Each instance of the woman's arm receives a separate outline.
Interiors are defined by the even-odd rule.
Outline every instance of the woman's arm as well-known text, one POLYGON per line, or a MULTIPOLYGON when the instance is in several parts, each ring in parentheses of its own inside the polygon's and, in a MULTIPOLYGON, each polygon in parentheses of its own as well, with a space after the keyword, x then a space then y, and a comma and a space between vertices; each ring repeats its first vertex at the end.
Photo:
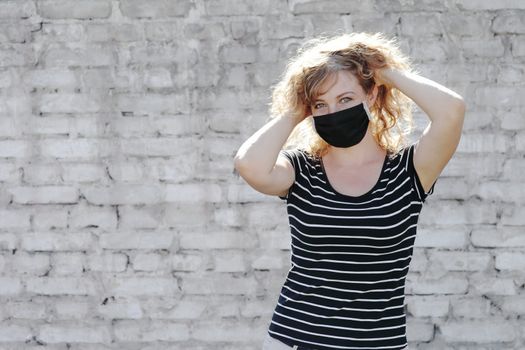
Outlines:
POLYGON ((253 188, 262 193, 272 195, 285 195, 295 179, 295 173, 293 167, 285 157, 278 158, 279 153, 290 134, 294 128, 299 122, 299 120, 290 116, 280 116, 272 119, 252 135, 241 145, 234 158, 234 164, 235 168, 244 180, 253 188))
POLYGON ((430 122, 424 131, 417 144, 414 151, 414 166, 425 191, 428 192, 435 181, 455 152, 459 143, 463 126, 465 111, 465 103, 462 97, 455 92, 436 82, 413 73, 400 71, 387 68, 378 70, 376 74, 378 85, 384 84, 395 87, 411 99, 428 115, 430 122))

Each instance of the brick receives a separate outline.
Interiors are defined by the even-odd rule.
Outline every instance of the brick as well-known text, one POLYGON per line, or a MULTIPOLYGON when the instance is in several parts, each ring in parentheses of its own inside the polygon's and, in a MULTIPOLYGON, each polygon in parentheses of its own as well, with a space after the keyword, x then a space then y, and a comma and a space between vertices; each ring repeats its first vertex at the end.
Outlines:
POLYGON ((182 288, 187 294, 212 295, 218 295, 222 294, 233 295, 251 295, 255 294, 257 287, 257 281, 252 277, 236 277, 226 274, 208 274, 208 273, 182 277, 182 288))
POLYGON ((403 35, 412 36, 422 37, 429 36, 435 36, 442 35, 441 26, 440 24, 442 20, 440 15, 437 13, 432 13, 428 14, 424 13, 403 13, 401 17, 401 32, 403 35))
POLYGON ((47 0, 38 2, 38 13, 42 18, 57 19, 81 19, 104 18, 108 18, 111 14, 111 2, 107 1, 94 0, 87 3, 82 2, 78 3, 65 0, 60 1, 52 0, 54 1, 47 0))
POLYGON ((447 12, 441 19, 443 27, 446 28, 448 33, 452 33, 456 36, 485 37, 491 33, 490 28, 493 17, 490 13, 484 12, 471 12, 466 15, 463 13, 457 13, 447 12))
POLYGON ((34 65, 36 59, 33 52, 30 47, 24 43, 11 43, 9 44, 0 45, 0 67, 18 67, 34 65))
MULTIPOLYGON (((451 54, 448 53, 446 45, 442 42, 436 41, 421 40, 417 39, 410 43, 410 56, 417 57, 418 60, 434 62, 445 62, 449 59, 451 54)), ((406 52, 404 49, 402 52, 406 52)))
POLYGON ((227 193, 229 203, 236 203, 259 202, 263 202, 276 203, 277 196, 267 195, 257 191, 247 184, 241 184, 239 185, 232 185, 228 186, 228 195, 227 193))
POLYGON ((525 56, 525 35, 519 35, 515 36, 510 39, 511 45, 511 49, 512 55, 516 57, 520 57, 525 56))
POLYGON ((134 321, 124 320, 118 320, 113 326, 115 337, 115 339, 121 342, 133 342, 137 343, 146 342, 176 342, 190 339, 190 328, 186 324, 167 321, 152 321, 146 322, 143 320, 134 321))
POLYGON ((452 314, 456 317, 483 318, 489 317, 491 310, 491 303, 488 299, 483 296, 474 295, 472 296, 462 296, 456 297, 452 296, 450 299, 452 314))
MULTIPOLYGON (((457 64, 451 65, 447 65, 440 70, 436 72, 436 80, 441 80, 443 76, 443 71, 447 72, 446 73, 446 77, 447 85, 454 84, 463 84, 466 82, 483 82, 487 81, 487 72, 490 66, 480 63, 475 65, 461 65, 457 64)), ((474 111, 470 109, 466 109, 466 114, 473 113, 474 111)), ((469 118, 466 118, 465 122, 469 122, 469 118)), ((481 110, 482 111, 476 111, 482 113, 485 111, 481 110)))
POLYGON ((523 295, 518 295, 514 296, 506 296, 502 298, 501 307, 502 311, 503 311, 507 314, 515 315, 519 315, 525 313, 525 299, 523 295))
POLYGON ((501 215, 501 220, 500 220, 503 225, 514 226, 521 226, 525 225, 525 208, 520 206, 516 207, 515 205, 511 205, 503 206, 502 204, 503 212, 501 215))
POLYGON ((147 69, 144 73, 144 86, 151 88, 168 88, 173 86, 173 81, 171 78, 171 72, 167 68, 161 67, 157 67, 159 68, 155 68, 147 69))
POLYGON ((444 317, 448 315, 449 309, 449 297, 431 296, 426 297, 414 296, 407 296, 406 301, 407 307, 407 311, 415 317, 444 317))
POLYGON ((79 343, 107 343, 111 342, 111 334, 108 326, 82 325, 66 324, 60 325, 51 324, 53 325, 42 325, 39 329, 39 335, 37 336, 40 341, 47 343, 68 343, 72 342, 79 343))
POLYGON ((414 279, 410 277, 407 277, 406 292, 408 294, 463 294, 467 292, 469 285, 467 278, 461 273, 448 273, 447 275, 437 279, 426 279, 422 278, 414 279))
POLYGON ((141 26, 134 24, 92 24, 85 27, 85 34, 89 41, 94 42, 108 42, 112 41, 123 42, 131 42, 138 41, 142 39, 142 30, 141 26))
POLYGON ((28 233, 21 235, 21 249, 29 251, 84 251, 89 249, 93 244, 93 238, 91 234, 87 232, 83 233, 65 233, 41 232, 39 233, 28 233))
POLYGON ((32 153, 31 148, 30 142, 22 140, 0 140, 0 158, 21 158, 30 157, 32 153))
POLYGON ((0 295, 4 296, 9 295, 14 295, 22 293, 24 288, 22 284, 22 282, 19 278, 11 277, 0 277, 0 295))
POLYGON ((434 329, 434 324, 430 323, 415 322, 407 321, 406 334, 408 342, 418 341, 425 342, 430 342, 434 337, 435 330, 434 329))
POLYGON ((203 270, 206 268, 207 261, 208 259, 204 256, 200 254, 195 254, 190 253, 186 254, 176 254, 171 257, 171 269, 175 271, 187 271, 187 272, 203 270))
POLYGON ((524 202, 525 196, 525 190, 520 182, 513 182, 491 181, 486 181, 476 186, 472 189, 472 193, 476 194, 483 200, 490 202, 497 202, 520 203, 524 202))
POLYGON ((86 263, 86 268, 91 271, 110 272, 123 272, 126 270, 128 262, 128 258, 125 254, 117 253, 103 253, 101 254, 95 254, 87 256, 86 263))
MULTIPOLYGON (((382 13, 376 12, 377 13, 372 12, 367 16, 353 15, 351 11, 349 16, 343 16, 342 19, 345 23, 344 27, 333 28, 336 30, 343 28, 348 31, 380 32, 385 33, 395 33, 399 31, 399 25, 401 16, 396 10, 393 12, 386 12, 382 13)), ((313 18, 317 18, 316 14, 312 14, 313 18)))
POLYGON ((0 330, 0 342, 26 342, 34 336, 32 327, 12 324, 6 324, 4 323, 0 330))
POLYGON ((221 62, 232 63, 251 63, 256 62, 259 55, 259 51, 258 47, 248 47, 241 45, 233 45, 229 44, 226 46, 221 47, 219 55, 221 62))
POLYGON ((152 318, 180 320, 198 320, 202 318, 208 306, 205 300, 201 301, 195 300, 179 300, 170 310, 166 310, 164 303, 160 305, 154 310, 147 310, 148 314, 150 314, 152 318))
POLYGON ((253 2, 248 2, 240 0, 209 0, 205 2, 205 11, 207 15, 214 16, 253 16, 262 15, 279 14, 286 10, 285 8, 285 3, 268 0, 264 0, 253 2))
POLYGON ((284 20, 279 16, 267 16, 264 21, 260 34, 262 38, 273 39, 304 38, 306 33, 306 29, 304 21, 300 18, 293 18, 289 20, 284 20))
POLYGON ((68 43, 67 45, 61 44, 50 44, 42 54, 41 59, 46 68, 59 67, 57 68, 85 66, 112 66, 116 64, 115 59, 115 55, 109 46, 110 45, 94 44, 89 45, 85 44, 76 44, 68 43))
POLYGON ((261 28, 261 23, 257 20, 234 20, 230 22, 229 29, 233 39, 238 40, 252 44, 256 44, 258 35, 261 28))
POLYGON ((512 247, 510 248, 519 247, 525 247, 525 237, 520 233, 522 232, 519 227, 506 226, 499 228, 490 228, 492 227, 484 228, 482 227, 473 229, 471 236, 472 244, 476 247, 512 247))
POLYGON ((150 93, 144 96, 138 96, 134 94, 123 94, 116 96, 116 107, 117 111, 126 112, 124 113, 131 112, 137 116, 149 116, 161 114, 189 114, 189 102, 187 94, 171 94, 167 95, 155 94, 150 93))
POLYGON ((211 217, 213 210, 210 208, 209 203, 200 203, 198 202, 194 203, 190 206, 183 202, 174 203, 165 203, 166 210, 165 208, 164 218, 165 224, 168 228, 175 227, 178 229, 182 230, 190 228, 195 229, 200 228, 205 226, 207 222, 206 218, 211 217))
POLYGON ((220 272, 244 272, 248 270, 244 255, 242 251, 221 251, 214 255, 214 270, 220 272))
POLYGON ((141 204, 156 204, 162 202, 164 195, 163 196, 164 191, 158 186, 126 184, 117 184, 113 186, 92 186, 82 189, 82 194, 90 204, 98 205, 141 204))
POLYGON ((53 276, 79 275, 83 272, 84 268, 84 253, 75 253, 66 252, 62 253, 53 253, 53 276))
POLYGON ((56 184, 61 182, 61 172, 59 166, 55 164, 44 164, 32 163, 34 164, 29 164, 24 167, 24 180, 33 185, 56 184))
POLYGON ((171 40, 178 39, 183 31, 183 22, 175 19, 174 20, 159 22, 144 22, 144 33, 145 39, 155 41, 166 41, 171 40))
POLYGON ((282 269, 286 267, 283 263, 283 260, 280 255, 272 254, 260 254, 262 255, 257 255, 253 257, 253 262, 252 260, 251 267, 255 270, 269 270, 282 269))
POLYGON ((140 253, 136 255, 131 259, 131 265, 133 266, 133 270, 137 272, 142 271, 150 271, 150 272, 154 271, 158 272, 163 271, 167 271, 168 263, 167 259, 160 254, 154 253, 140 253))
POLYGON ((56 296, 63 295, 70 295, 85 296, 90 295, 92 296, 97 295, 97 289, 93 278, 93 280, 83 277, 37 277, 33 278, 28 278, 26 282, 26 289, 28 293, 32 293, 42 295, 56 296))
POLYGON ((496 2, 489 0, 454 0, 456 6, 460 9, 477 11, 486 10, 514 9, 525 9, 525 5, 523 2, 514 0, 503 0, 496 2))
POLYGON ((525 17, 522 12, 516 12, 514 13, 502 13, 497 15, 494 19, 492 26, 492 31, 496 33, 501 33, 508 34, 506 33, 517 34, 525 34, 525 17))
POLYGON ((76 301, 68 300, 63 300, 57 299, 54 305, 54 309, 56 313, 56 319, 61 320, 84 320, 88 318, 91 310, 90 309, 91 305, 87 302, 76 301))
POLYGON ((257 238, 248 232, 230 232, 226 231, 221 233, 207 233, 185 232, 180 235, 180 249, 198 249, 204 251, 214 249, 234 249, 232 248, 243 249, 254 248, 257 244, 257 238))
POLYGON ((141 304, 136 301, 129 301, 112 298, 105 304, 97 306, 97 313, 102 315, 110 319, 139 319, 143 318, 144 314, 141 308, 141 304))
POLYGON ((495 268, 499 270, 522 271, 525 266, 525 252, 497 252, 495 256, 495 268))
POLYGON ((177 279, 173 278, 155 277, 118 277, 111 276, 103 278, 104 291, 110 295, 127 297, 150 296, 160 296, 173 295, 179 293, 177 279))
POLYGON ((192 0, 178 0, 174 2, 159 0, 153 0, 146 2, 138 0, 127 0, 120 3, 120 10, 124 16, 137 19, 146 18, 186 17, 194 7, 192 0))
POLYGON ((31 41, 32 31, 37 30, 39 24, 36 23, 32 25, 21 25, 14 27, 9 24, 0 24, 0 43, 6 43, 10 42, 15 43, 23 43, 31 41))
POLYGON ((103 165, 104 164, 75 162, 76 163, 62 163, 62 178, 64 182, 68 183, 73 182, 84 183, 101 181, 105 179, 106 175, 106 171, 103 165))
POLYGON ((10 183, 17 182, 20 176, 19 172, 19 168, 17 168, 15 164, 13 164, 5 162, 0 162, 0 181, 4 182, 5 183, 10 183))
POLYGON ((489 253, 479 252, 444 251, 434 251, 429 255, 429 260, 433 263, 441 264, 444 268, 450 271, 483 271, 491 267, 492 261, 492 257, 489 253))
POLYGON ((488 276, 483 273, 474 273, 469 276, 469 293, 476 295, 486 294, 495 295, 516 295, 517 293, 515 284, 513 278, 504 278, 488 276))
POLYGON ((501 180, 514 180, 518 179, 520 175, 525 173, 525 159, 521 158, 522 157, 516 158, 507 158, 503 166, 498 168, 503 169, 501 180))
POLYGON ((460 142, 457 149, 457 152, 468 153, 474 153, 478 154, 498 152, 505 153, 510 149, 510 140, 503 135, 497 135, 486 133, 478 132, 474 133, 462 135, 460 142))
POLYGON ((115 208, 109 207, 90 206, 80 205, 71 209, 69 213, 69 227, 74 229, 95 228, 101 229, 107 231, 116 229, 117 225, 117 212, 115 208))
POLYGON ((77 42, 85 38, 85 26, 80 23, 58 23, 46 21, 42 22, 40 31, 34 34, 35 36, 49 39, 53 42, 77 42))
POLYGON ((127 229, 154 229, 159 227, 161 223, 161 211, 159 207, 155 206, 149 206, 138 208, 131 206, 122 206, 119 210, 119 227, 127 229))
POLYGON ((16 248, 17 244, 17 236, 11 233, 1 233, 0 236, 0 250, 13 250, 16 248))
POLYGON ((101 248, 121 250, 122 249, 168 249, 171 247, 174 235, 168 232, 166 233, 159 232, 151 233, 131 232, 129 233, 115 233, 101 234, 99 238, 99 244, 101 248))
POLYGON ((221 188, 219 185, 202 183, 204 184, 192 184, 180 184, 166 185, 166 194, 164 198, 166 202, 182 202, 186 203, 201 202, 221 202, 223 197, 221 188))
POLYGON ((446 323, 441 325, 440 328, 443 338, 448 342, 471 342, 477 344, 496 342, 511 342, 515 340, 517 336, 515 328, 510 322, 506 322, 501 320, 497 324, 493 317, 491 320, 483 321, 473 321, 469 320, 463 321, 449 321, 446 323))
POLYGON ((436 193, 434 194, 434 198, 453 199, 465 200, 471 195, 469 186, 467 186, 466 180, 462 179, 454 178, 450 178, 441 176, 438 179, 439 185, 436 182, 435 189, 439 186, 439 190, 436 190, 436 193))
POLYGON ((356 0, 345 1, 341 0, 329 1, 323 0, 319 1, 309 0, 290 0, 289 4, 292 14, 302 14, 315 13, 319 14, 326 13, 354 13, 358 8, 360 13, 367 12, 373 12, 373 4, 368 2, 363 2, 356 0))
POLYGON ((5 304, 5 314, 12 318, 19 319, 27 319, 32 320, 45 319, 46 315, 47 307, 44 303, 30 301, 28 302, 9 302, 5 304))
MULTIPOLYGON (((166 65, 173 65, 175 61, 177 65, 181 65, 184 67, 195 64, 201 55, 190 45, 170 40, 167 42, 160 42, 154 41, 146 43, 141 42, 135 43, 130 43, 129 48, 129 52, 126 52, 126 64, 138 64, 159 66, 166 65)), ((151 94, 144 95, 140 97, 147 97, 151 94)))
POLYGON ((26 19, 34 15, 36 11, 34 2, 26 0, 12 0, 10 1, 4 1, 0 2, 0 19, 26 19))
POLYGON ((515 140, 516 150, 520 151, 524 151, 525 149, 525 132, 518 132, 516 135, 515 140))
POLYGON ((58 94, 42 94, 37 104, 38 109, 40 113, 93 113, 101 111, 101 100, 90 94, 73 94, 62 93, 58 94))
POLYGON ((0 209, 0 220, 3 229, 11 229, 9 230, 18 229, 29 229, 31 226, 30 222, 31 216, 29 211, 20 209, 21 210, 5 209, 0 209))
POLYGON ((51 267, 50 259, 49 255, 44 253, 40 254, 28 254, 22 251, 20 251, 15 255, 11 258, 11 262, 12 270, 17 273, 24 274, 42 275, 49 271, 51 267))
MULTIPOLYGON (((33 229, 43 231, 48 231, 58 229, 66 229, 68 226, 68 219, 69 211, 65 208, 59 206, 58 208, 39 208, 38 211, 32 214, 32 225, 33 229)), ((76 209, 72 209, 73 211, 76 209)), ((71 224, 69 227, 71 228, 71 224)))
POLYGON ((217 41, 221 40, 227 36, 227 24, 222 22, 220 19, 216 22, 194 23, 186 23, 181 31, 184 39, 191 39, 203 41, 208 40, 212 40, 217 41))
POLYGON ((494 224, 497 222, 496 209, 498 205, 471 200, 460 204, 454 201, 443 200, 438 203, 440 204, 433 205, 432 209, 428 208, 430 203, 423 208, 421 213, 419 222, 423 225, 462 225, 466 223, 487 224, 494 224))
MULTIPOLYGON (((478 155, 474 152, 470 153, 465 153, 457 152, 447 164, 441 176, 460 177, 464 177, 467 179, 477 178, 481 173, 485 177, 494 177, 499 176, 505 162, 506 154, 490 153, 481 152, 482 155, 478 155)), ((476 137, 476 142, 478 142, 478 137, 476 137)))
POLYGON ((494 58, 503 57, 505 50, 505 48, 500 38, 489 40, 491 39, 484 39, 464 38, 461 43, 461 48, 464 53, 470 57, 481 57, 494 58))
POLYGON ((500 127, 504 130, 521 130, 525 129, 525 119, 522 115, 517 112, 513 113, 509 113, 505 113, 505 114, 502 118, 500 127))
POLYGON ((79 198, 78 190, 76 187, 64 186, 53 186, 19 186, 8 189, 8 192, 13 195, 13 200, 15 203, 26 204, 73 204, 78 202, 79 198))

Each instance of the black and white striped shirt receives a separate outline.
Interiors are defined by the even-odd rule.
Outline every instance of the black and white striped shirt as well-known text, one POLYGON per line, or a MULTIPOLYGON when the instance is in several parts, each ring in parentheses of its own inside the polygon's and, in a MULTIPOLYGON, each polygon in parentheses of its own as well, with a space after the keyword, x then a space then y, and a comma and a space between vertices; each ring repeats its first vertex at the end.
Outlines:
POLYGON ((413 165, 414 143, 404 148, 392 158, 386 155, 378 181, 370 191, 360 196, 350 196, 342 194, 333 189, 328 180, 321 161, 302 150, 282 150, 281 154, 289 160, 295 169, 295 181, 286 196, 279 198, 286 200, 291 234, 291 266, 279 296, 268 331, 270 336, 290 345, 298 345, 313 349, 327 350, 340 349, 381 349, 400 350, 407 346, 404 301, 405 280, 412 256, 419 214, 426 197, 433 192, 435 182, 429 192, 425 193, 413 165))

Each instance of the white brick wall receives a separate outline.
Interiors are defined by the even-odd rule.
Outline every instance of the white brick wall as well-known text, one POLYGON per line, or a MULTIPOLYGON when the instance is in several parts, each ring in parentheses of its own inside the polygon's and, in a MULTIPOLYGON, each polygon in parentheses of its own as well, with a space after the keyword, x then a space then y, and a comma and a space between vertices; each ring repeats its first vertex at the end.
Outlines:
MULTIPOLYGON (((468 103, 464 132, 457 153, 445 169, 421 214, 419 232, 407 284, 408 338, 412 349, 525 349, 525 237, 525 195, 523 182, 525 141, 525 1, 516 0, 389 1, 319 0, 147 0, 0 0, 0 272, 0 349, 201 349, 259 350, 290 263, 288 228, 284 201, 257 193, 233 172, 233 156, 242 142, 266 122, 270 90, 302 39, 332 31, 381 31, 398 36, 403 51, 410 55, 423 74, 461 93, 468 103)), ((417 111, 417 125, 425 126, 425 115, 417 111)))

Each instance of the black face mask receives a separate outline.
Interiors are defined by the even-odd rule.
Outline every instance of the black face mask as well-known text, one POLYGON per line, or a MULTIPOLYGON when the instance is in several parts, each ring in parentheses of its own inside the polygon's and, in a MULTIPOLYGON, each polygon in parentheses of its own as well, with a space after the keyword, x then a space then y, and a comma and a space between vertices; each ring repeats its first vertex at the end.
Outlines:
POLYGON ((313 117, 315 128, 320 137, 329 144, 335 147, 347 148, 355 145, 361 142, 366 133, 371 116, 365 101, 355 106, 329 114, 313 117))

